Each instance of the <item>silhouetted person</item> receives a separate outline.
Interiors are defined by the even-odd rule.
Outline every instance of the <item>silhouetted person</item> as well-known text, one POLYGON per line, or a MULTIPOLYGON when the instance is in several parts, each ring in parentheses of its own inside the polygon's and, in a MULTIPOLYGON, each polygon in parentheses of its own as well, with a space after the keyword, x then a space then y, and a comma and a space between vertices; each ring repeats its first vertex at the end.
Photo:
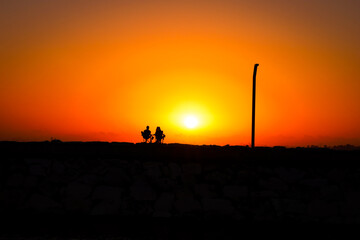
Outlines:
POLYGON ((145 141, 146 144, 149 139, 150 139, 150 143, 151 143, 154 137, 152 135, 150 129, 149 131, 149 126, 147 126, 145 130, 141 132, 142 135, 145 141))
POLYGON ((157 127, 156 130, 155 134, 156 142, 157 143, 162 143, 162 141, 165 137, 165 134, 164 136, 162 129, 161 131, 160 127, 157 127))

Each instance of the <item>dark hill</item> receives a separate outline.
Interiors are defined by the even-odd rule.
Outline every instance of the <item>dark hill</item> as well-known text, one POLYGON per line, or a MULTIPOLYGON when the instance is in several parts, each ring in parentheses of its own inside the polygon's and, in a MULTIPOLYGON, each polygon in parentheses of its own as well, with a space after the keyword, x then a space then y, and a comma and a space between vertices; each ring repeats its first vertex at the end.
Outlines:
POLYGON ((320 148, 285 148, 281 147, 252 149, 239 146, 203 146, 172 144, 159 145, 123 143, 89 142, 43 142, 31 143, 1 142, 0 147, 2 158, 0 165, 0 214, 8 223, 8 229, 27 226, 32 229, 39 225, 49 228, 54 227, 47 219, 62 221, 61 226, 68 224, 77 226, 71 229, 86 229, 94 225, 102 228, 129 224, 135 222, 144 229, 151 223, 168 224, 172 222, 190 223, 195 221, 198 226, 209 226, 224 223, 228 226, 253 223, 315 223, 356 223, 360 221, 360 150, 349 151, 320 148), (43 217, 41 223, 31 220, 34 216, 43 217), (104 220, 107 224, 101 226, 98 219, 104 220))

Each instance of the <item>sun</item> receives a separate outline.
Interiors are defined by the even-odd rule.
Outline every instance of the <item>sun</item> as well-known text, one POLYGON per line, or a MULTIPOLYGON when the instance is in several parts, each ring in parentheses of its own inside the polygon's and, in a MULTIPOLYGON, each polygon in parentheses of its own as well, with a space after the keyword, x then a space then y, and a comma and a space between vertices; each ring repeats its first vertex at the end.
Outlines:
POLYGON ((197 127, 199 122, 197 118, 196 117, 191 115, 192 116, 186 116, 184 120, 184 124, 187 128, 192 129, 197 127))

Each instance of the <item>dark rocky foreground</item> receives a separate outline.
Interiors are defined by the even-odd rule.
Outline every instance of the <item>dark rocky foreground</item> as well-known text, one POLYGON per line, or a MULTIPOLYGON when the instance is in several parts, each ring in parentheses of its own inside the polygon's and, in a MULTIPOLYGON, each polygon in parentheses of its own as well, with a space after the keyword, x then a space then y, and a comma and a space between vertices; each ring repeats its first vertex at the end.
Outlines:
MULTIPOLYGON (((344 151, 325 149, 298 148, 294 149, 276 148, 258 148, 254 150, 244 147, 195 146, 174 144, 154 145, 119 143, 27 143, 1 142, 0 151, 4 157, 0 162, 0 212, 2 220, 6 220, 0 239, 6 239, 36 236, 47 237, 57 235, 59 240, 64 233, 64 239, 69 236, 90 239, 106 238, 111 239, 192 239, 193 234, 200 234, 195 238, 218 239, 231 230, 247 231, 250 224, 319 223, 360 223, 360 151, 344 151)), ((262 234, 255 230, 250 234, 262 234)))

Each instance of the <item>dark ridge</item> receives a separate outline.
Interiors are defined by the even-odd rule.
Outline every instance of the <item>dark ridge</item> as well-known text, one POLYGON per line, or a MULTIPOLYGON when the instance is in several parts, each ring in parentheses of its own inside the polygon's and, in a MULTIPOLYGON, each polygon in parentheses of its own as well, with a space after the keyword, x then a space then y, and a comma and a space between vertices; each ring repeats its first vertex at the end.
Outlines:
MULTIPOLYGON (((270 230, 262 232, 247 226, 252 224, 270 226, 278 224, 305 223, 360 223, 360 150, 341 150, 326 148, 285 148, 281 146, 251 148, 244 146, 232 146, 169 144, 145 144, 97 142, 0 142, 0 150, 2 157, 0 164, 0 218, 3 228, 0 234, 0 239, 17 239, 44 234, 42 239, 54 237, 92 239, 112 239, 110 235, 132 239, 195 239, 188 237, 196 233, 196 238, 213 239, 222 239, 223 234, 231 232, 234 240, 243 237, 244 232, 256 234, 268 234, 270 230)), ((297 229, 303 233, 302 237, 308 237, 302 229, 297 229)))

